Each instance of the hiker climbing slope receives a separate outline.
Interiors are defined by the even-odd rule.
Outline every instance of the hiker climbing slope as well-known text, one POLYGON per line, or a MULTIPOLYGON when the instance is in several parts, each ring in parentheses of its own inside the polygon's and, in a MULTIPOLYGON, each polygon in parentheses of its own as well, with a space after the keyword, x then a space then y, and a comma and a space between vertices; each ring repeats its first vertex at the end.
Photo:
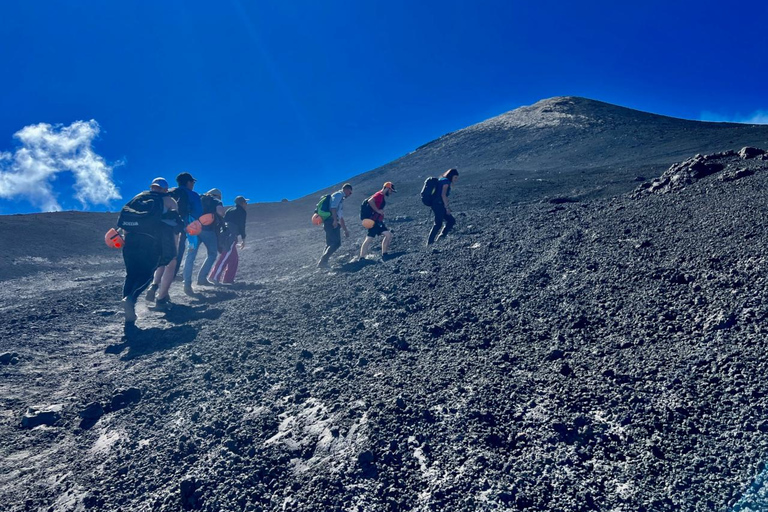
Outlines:
POLYGON ((197 275, 197 285, 212 285, 206 278, 217 258, 218 252, 217 232, 226 212, 221 202, 222 193, 219 189, 213 188, 201 196, 202 210, 201 220, 207 216, 211 221, 203 225, 198 237, 198 244, 188 249, 183 272, 185 293, 192 294, 192 275, 196 256, 201 244, 205 246, 207 253, 206 259, 197 275))
POLYGON ((343 213, 343 208, 344 200, 351 195, 353 190, 351 184, 345 183, 342 188, 334 193, 327 199, 328 205, 329 215, 324 219, 323 224, 326 240, 326 247, 317 265, 320 268, 327 268, 329 258, 334 252, 340 248, 342 242, 341 237, 341 230, 343 229, 345 237, 349 238, 349 232, 346 226, 343 213))
POLYGON ((135 306, 139 296, 152 281, 154 272, 161 262, 163 255, 161 240, 162 232, 162 216, 164 208, 164 201, 167 196, 168 184, 164 178, 156 178, 152 183, 149 191, 142 192, 129 201, 122 209, 118 221, 118 227, 125 232, 125 244, 122 252, 126 270, 126 274, 123 290, 123 301, 126 323, 133 323, 136 319, 135 306))
POLYGON ((367 235, 361 246, 360 259, 366 258, 372 244, 377 236, 381 235, 383 238, 381 247, 382 249, 382 260, 388 259, 388 252, 392 237, 392 233, 384 223, 384 208, 386 204, 386 199, 392 193, 396 193, 396 190, 392 182, 386 182, 380 191, 371 196, 363 206, 367 203, 372 212, 369 217, 373 222, 373 226, 368 229, 367 235))
POLYGON ((447 171, 438 179, 432 194, 426 197, 430 197, 429 204, 434 214, 434 224, 429 234, 427 244, 428 246, 446 235, 452 229, 456 222, 451 213, 448 196, 450 195, 451 187, 458 179, 458 170, 453 168, 447 171))
POLYGON ((224 216, 224 221, 225 229, 218 235, 221 237, 220 244, 222 250, 208 277, 209 281, 216 283, 232 284, 237 272, 239 261, 237 246, 238 236, 241 240, 240 249, 244 249, 245 245, 247 212, 245 208, 248 200, 242 196, 235 197, 235 206, 227 210, 224 216))

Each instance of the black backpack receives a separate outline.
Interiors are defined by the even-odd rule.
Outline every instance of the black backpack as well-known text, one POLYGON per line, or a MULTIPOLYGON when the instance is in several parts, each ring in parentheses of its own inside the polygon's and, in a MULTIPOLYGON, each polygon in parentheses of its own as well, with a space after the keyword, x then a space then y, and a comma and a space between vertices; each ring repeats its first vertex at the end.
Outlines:
POLYGON ((164 207, 163 203, 164 195, 155 192, 147 191, 139 194, 129 201, 122 209, 118 219, 117 226, 130 233, 141 233, 149 235, 156 235, 160 232, 164 207))
POLYGON ((181 218, 186 226, 190 213, 189 202, 189 197, 188 193, 184 189, 180 187, 176 187, 170 191, 170 195, 175 199, 178 205, 178 211, 181 218))
POLYGON ((370 198, 363 200, 361 206, 360 215, 360 219, 363 220, 368 219, 372 219, 374 215, 374 211, 373 210, 368 202, 370 198))
POLYGON ((425 181, 423 187, 421 191, 421 199, 423 204, 427 206, 432 206, 434 199, 435 194, 437 190, 439 182, 438 178, 432 177, 428 177, 425 181))

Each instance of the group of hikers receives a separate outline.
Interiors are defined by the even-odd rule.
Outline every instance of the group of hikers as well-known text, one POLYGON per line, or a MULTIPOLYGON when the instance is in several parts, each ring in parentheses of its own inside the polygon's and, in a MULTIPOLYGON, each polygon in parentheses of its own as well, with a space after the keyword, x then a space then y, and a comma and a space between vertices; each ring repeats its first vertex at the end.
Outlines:
MULTIPOLYGON (((166 311, 172 307, 169 290, 179 271, 179 263, 183 261, 184 294, 196 296, 192 281, 196 257, 201 244, 206 248, 207 256, 196 276, 196 286, 212 286, 234 283, 239 261, 237 246, 244 248, 248 199, 238 195, 234 200, 235 206, 228 209, 223 207, 221 190, 214 188, 201 195, 194 191, 196 179, 186 171, 176 177, 177 187, 170 189, 167 180, 160 177, 153 180, 148 191, 142 192, 129 201, 121 210, 117 229, 111 229, 105 238, 112 247, 121 247, 127 275, 123 287, 123 302, 126 324, 133 324, 137 318, 134 306, 146 289, 146 299, 154 304, 151 309, 166 311)), ((313 221, 324 226, 326 246, 317 266, 321 268, 329 268, 329 258, 342 246, 341 232, 350 237, 344 216, 344 201, 352 195, 353 187, 348 182, 339 190, 322 198, 315 211, 313 221)), ((423 203, 431 207, 434 214, 434 222, 426 242, 427 247, 449 232, 456 223, 449 206, 450 192, 458 177, 457 169, 450 169, 437 178, 427 178, 421 193, 423 203)), ((366 259, 377 236, 381 236, 382 261, 389 259, 392 233, 384 223, 386 200, 396 189, 392 182, 386 181, 382 188, 362 203, 360 216, 367 233, 360 250, 359 259, 366 259)))
POLYGON ((184 172, 176 177, 177 187, 170 189, 167 180, 160 177, 153 180, 148 191, 138 194, 122 208, 118 222, 118 230, 113 229, 107 235, 114 246, 121 247, 127 275, 123 287, 123 303, 126 323, 136 322, 135 304, 146 289, 146 299, 154 304, 151 308, 163 311, 171 308, 169 289, 179 272, 179 262, 183 262, 184 293, 191 296, 197 295, 192 285, 194 265, 201 244, 205 247, 207 255, 196 277, 196 286, 211 286, 234 283, 239 261, 237 249, 238 241, 241 249, 245 247, 246 206, 248 201, 244 196, 236 196, 234 207, 227 209, 223 207, 221 190, 214 188, 201 195, 194 191, 196 180, 191 174, 184 172))

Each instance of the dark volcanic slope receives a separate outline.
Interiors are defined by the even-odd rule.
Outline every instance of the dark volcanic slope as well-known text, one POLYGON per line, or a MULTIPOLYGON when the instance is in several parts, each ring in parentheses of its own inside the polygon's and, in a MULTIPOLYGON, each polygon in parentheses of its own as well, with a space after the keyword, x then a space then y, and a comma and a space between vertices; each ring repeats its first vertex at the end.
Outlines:
POLYGON ((0 349, 18 353, 17 363, 0 366, 0 501, 11 510, 367 510, 524 510, 717 511, 766 509, 763 489, 747 492, 768 451, 768 387, 763 342, 768 334, 765 272, 768 235, 762 222, 768 188, 768 161, 725 153, 675 166, 666 176, 686 176, 683 186, 669 190, 642 188, 634 195, 554 205, 463 201, 465 188, 455 188, 460 225, 456 234, 428 252, 419 246, 428 228, 427 214, 410 199, 393 200, 396 260, 347 264, 356 244, 347 242, 333 271, 315 271, 312 266, 321 247, 319 231, 260 237, 255 252, 245 251, 243 277, 251 283, 235 289, 209 291, 199 300, 188 300, 173 289, 178 305, 165 316, 140 309, 139 330, 122 335, 117 305, 119 274, 51 277, 46 290, 13 280, 4 288, 0 349), (31 430, 19 427, 28 406, 56 411, 58 422, 31 430), (692 176, 700 160, 721 169, 692 176), (105 408, 103 416, 82 422, 78 414, 105 408))
MULTIPOLYGON (((768 509, 762 473, 768 448, 768 364, 765 360, 768 233, 762 223, 768 186, 768 162, 761 153, 725 152, 748 141, 725 139, 712 156, 686 154, 640 183, 600 168, 581 167, 522 175, 468 166, 452 196, 459 221, 457 232, 430 250, 422 248, 430 217, 412 193, 421 177, 405 181, 386 209, 395 235, 393 260, 350 263, 364 232, 355 224, 330 272, 313 268, 323 244, 321 231, 291 222, 282 211, 296 211, 303 203, 264 205, 253 215, 238 288, 207 290, 192 300, 173 287, 174 310, 164 314, 150 312, 140 303, 138 329, 123 332, 118 302, 122 276, 118 252, 106 253, 104 266, 70 265, 29 278, 4 279, 0 299, 0 508, 11 510, 275 510, 338 511, 463 510, 747 511, 768 509), (615 187, 628 193, 610 196, 615 187)), ((540 119, 587 100, 556 99, 540 119)), ((382 181, 376 171, 359 179, 353 206, 367 183, 382 181)), ((639 167, 659 165, 650 147, 639 167)), ((729 135, 738 131, 733 125, 711 125, 729 135)), ((762 136, 760 127, 748 127, 746 138, 762 136)), ((559 152, 576 154, 584 140, 559 152)), ((627 161, 611 153, 611 166, 627 161)), ((63 245, 42 255, 53 258, 63 245)))
MULTIPOLYGON (((572 196, 587 198, 607 197, 632 190, 637 184, 636 177, 656 177, 672 164, 697 154, 739 149, 745 146, 768 147, 768 126, 689 121, 641 112, 583 98, 559 97, 544 100, 443 136, 384 166, 350 179, 355 186, 354 204, 378 190, 385 181, 394 181, 402 194, 412 196, 418 192, 426 176, 434 175, 451 167, 459 167, 467 201, 481 201, 502 191, 507 201, 518 203, 537 201, 545 197, 572 196)), ((0 253, 0 280, 23 275, 37 268, 56 269, 60 258, 78 257, 91 247, 87 241, 107 230, 115 215, 69 213, 47 214, 23 218, 0 216, 0 240, 17 240, 0 253), (81 219, 90 215, 93 224, 84 225, 81 219), (61 251, 50 251, 51 246, 66 248, 61 251)), ((299 200, 280 203, 249 205, 250 219, 256 231, 273 233, 304 227, 321 194, 340 188, 338 184, 299 200)), ((99 262, 107 249, 99 246, 94 259, 99 262)))

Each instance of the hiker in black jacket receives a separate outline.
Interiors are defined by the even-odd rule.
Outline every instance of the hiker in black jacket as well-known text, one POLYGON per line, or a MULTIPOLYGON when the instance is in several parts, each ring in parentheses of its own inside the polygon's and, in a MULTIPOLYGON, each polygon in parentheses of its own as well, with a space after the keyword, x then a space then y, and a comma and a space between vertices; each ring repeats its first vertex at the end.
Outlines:
POLYGON ((238 195, 235 199, 235 206, 227 210, 224 217, 225 226, 220 235, 221 252, 207 279, 214 283, 233 284, 239 261, 237 249, 238 236, 241 240, 240 246, 242 250, 245 246, 247 209, 245 209, 248 199, 238 195))
POLYGON ((458 178, 458 173, 457 169, 449 169, 440 177, 432 200, 431 207, 435 216, 434 220, 434 224, 429 234, 427 245, 428 246, 446 235, 452 229, 456 222, 450 211, 448 197, 450 193, 452 184, 456 182, 458 178))
MULTIPOLYGON (((162 178, 156 178, 152 183, 149 191, 139 194, 130 201, 123 210, 133 205, 153 203, 157 205, 156 213, 147 215, 148 220, 135 222, 126 222, 120 226, 125 232, 125 244, 122 252, 126 270, 126 276, 123 288, 123 301, 126 323, 132 323, 136 321, 135 305, 140 295, 152 281, 154 273, 158 266, 165 263, 163 259, 172 259, 174 255, 170 254, 169 250, 176 248, 171 244, 163 244, 163 237, 166 228, 159 225, 161 216, 175 208, 176 203, 168 194, 168 182, 162 178), (157 226, 149 228, 140 224, 146 221, 146 225, 157 226)), ((118 223, 123 220, 123 212, 118 223)))

